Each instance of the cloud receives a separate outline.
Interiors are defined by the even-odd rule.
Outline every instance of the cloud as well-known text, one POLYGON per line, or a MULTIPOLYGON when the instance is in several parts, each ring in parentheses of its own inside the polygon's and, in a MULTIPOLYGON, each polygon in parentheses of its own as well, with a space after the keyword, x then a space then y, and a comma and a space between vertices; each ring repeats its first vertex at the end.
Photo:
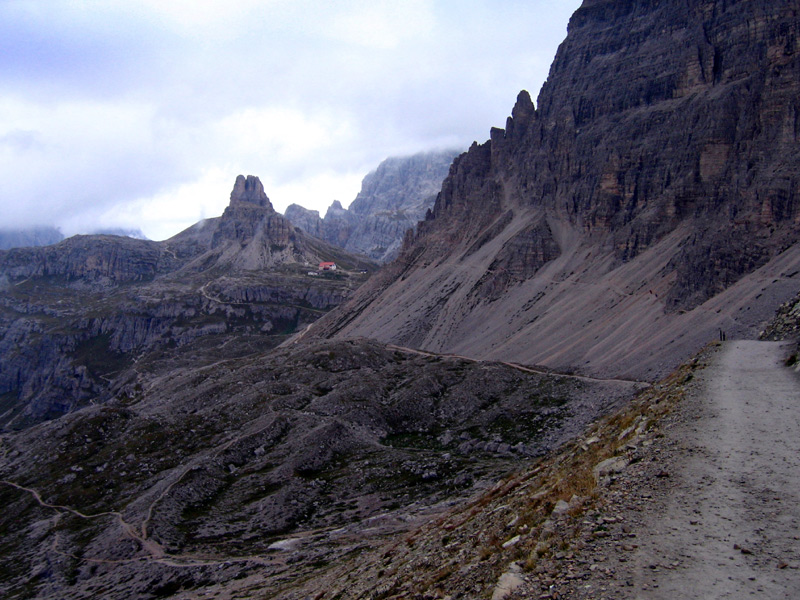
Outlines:
POLYGON ((403 45, 423 40, 433 33, 435 25, 431 3, 419 0, 371 0, 367 2, 350 2, 340 13, 332 15, 330 24, 318 32, 336 41, 374 49, 389 50, 395 49, 403 45))
POLYGON ((281 210, 293 201, 323 211, 334 198, 348 204, 359 190, 358 181, 384 158, 431 148, 464 147, 487 138, 490 126, 503 124, 520 88, 537 93, 578 2, 450 0, 258 0, 99 1, 42 3, 13 1, 0 4, 0 199, 4 226, 42 224, 78 231, 101 226, 141 227, 150 237, 168 236, 225 205, 236 174, 258 174, 275 206, 281 210))
POLYGON ((152 107, 117 103, 65 102, 51 107, 27 103, 23 99, 5 98, 0 103, 0 178, 3 182, 4 216, 10 223, 33 224, 44 216, 57 222, 84 206, 102 207, 111 204, 130 200, 143 191, 155 191, 171 171, 171 153, 160 148, 152 107), (47 210, 30 210, 42 206, 47 210))
MULTIPOLYGON (((95 215, 95 221, 106 227, 129 228, 131 223, 145 223, 149 225, 144 232, 150 239, 165 239, 184 229, 197 221, 221 215, 227 205, 232 185, 228 170, 215 167, 198 174, 191 182, 166 186, 161 190, 149 197, 142 197, 129 202, 109 206, 95 215), (186 215, 192 215, 192 219, 187 221, 186 215)), ((64 233, 68 235, 84 230, 85 215, 75 215, 63 222, 64 233)))

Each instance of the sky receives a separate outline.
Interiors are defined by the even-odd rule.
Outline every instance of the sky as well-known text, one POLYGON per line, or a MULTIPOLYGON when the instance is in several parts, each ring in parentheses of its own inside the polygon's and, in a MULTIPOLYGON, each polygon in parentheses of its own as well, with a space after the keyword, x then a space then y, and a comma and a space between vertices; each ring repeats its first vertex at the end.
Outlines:
POLYGON ((323 213, 335 198, 347 206, 358 194, 362 178, 385 158, 444 148, 467 149, 473 141, 485 142, 492 126, 503 127, 521 88, 536 97, 579 0, 1 0, 0 5, 0 228, 56 226, 68 235, 104 228, 140 229, 151 239, 162 240, 205 218, 219 216, 226 206, 237 174, 258 175, 275 208, 282 212, 292 202, 323 213))

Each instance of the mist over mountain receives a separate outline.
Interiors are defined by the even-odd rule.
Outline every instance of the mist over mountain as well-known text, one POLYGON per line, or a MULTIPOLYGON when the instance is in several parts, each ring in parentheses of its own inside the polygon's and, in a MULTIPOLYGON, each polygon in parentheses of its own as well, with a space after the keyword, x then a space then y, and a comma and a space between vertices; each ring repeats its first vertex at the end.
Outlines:
POLYGON ((88 232, 89 235, 112 235, 144 240, 148 239, 141 229, 131 229, 125 228, 112 227, 108 228, 101 228, 88 232))
POLYGON ((453 150, 423 153, 407 157, 396 157, 387 159, 363 179, 361 191, 346 210, 339 201, 334 201, 322 219, 317 211, 311 211, 295 204, 289 206, 284 214, 287 218, 306 232, 352 252, 363 254, 380 262, 386 262, 395 258, 400 249, 405 232, 416 227, 417 223, 425 217, 426 211, 432 208, 437 194, 453 160, 458 153, 453 150))
POLYGON ((17 229, 0 229, 0 250, 4 250, 18 247, 39 246, 43 246, 57 243, 65 238, 59 229, 52 227, 35 227, 37 228, 17 229))

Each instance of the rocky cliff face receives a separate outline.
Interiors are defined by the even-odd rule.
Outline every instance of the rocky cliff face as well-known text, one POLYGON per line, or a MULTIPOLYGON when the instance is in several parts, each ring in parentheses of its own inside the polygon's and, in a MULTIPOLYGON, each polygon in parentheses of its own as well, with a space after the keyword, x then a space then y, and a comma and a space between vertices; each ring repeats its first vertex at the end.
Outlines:
POLYGON ((336 199, 329 207, 321 224, 321 228, 324 239, 330 243, 344 248, 347 244, 357 223, 357 218, 346 209, 344 209, 341 203, 336 199))
POLYGON ((753 335, 778 305, 797 289, 800 152, 800 67, 797 9, 792 2, 617 2, 588 0, 575 14, 535 106, 527 92, 521 92, 504 129, 492 129, 490 141, 473 147, 455 161, 428 218, 408 240, 396 267, 354 299, 351 309, 362 314, 329 321, 322 335, 365 335, 425 348, 610 373, 650 377, 669 368, 723 328, 733 335, 753 335))
POLYGON ((287 207, 286 218, 305 231, 352 252, 366 255, 380 262, 386 262, 395 258, 400 248, 405 232, 415 227, 433 205, 437 193, 453 159, 457 153, 453 151, 443 151, 387 159, 374 171, 364 178, 361 191, 348 209, 344 209, 339 201, 334 201, 322 219, 317 211, 309 211, 297 205, 287 207))
POLYGON ((100 235, 96 236, 74 236, 55 245, 38 248, 16 248, 0 254, 0 272, 8 278, 15 279, 30 277, 57 277, 72 282, 98 285, 150 280, 158 274, 166 272, 177 267, 179 263, 157 243, 125 237, 100 235))
POLYGON ((292 204, 287 207, 284 215, 292 224, 313 236, 322 239, 322 220, 318 210, 309 210, 297 204, 292 204))

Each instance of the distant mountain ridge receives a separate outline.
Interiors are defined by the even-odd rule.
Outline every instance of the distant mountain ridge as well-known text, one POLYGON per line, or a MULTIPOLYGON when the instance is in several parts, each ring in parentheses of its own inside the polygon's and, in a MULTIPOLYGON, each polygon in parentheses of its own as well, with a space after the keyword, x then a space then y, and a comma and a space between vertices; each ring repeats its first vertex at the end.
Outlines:
POLYGON ((314 327, 321 336, 365 336, 397 344, 488 359, 510 360, 607 375, 651 378, 663 374, 723 329, 731 336, 755 336, 780 303, 792 297, 800 286, 800 60, 797 9, 795 2, 619 2, 586 0, 573 16, 536 105, 523 90, 504 128, 492 129, 489 140, 456 159, 430 214, 406 244, 399 259, 343 308, 314 327))
POLYGON ((60 241, 65 238, 59 229, 52 227, 34 227, 30 228, 8 229, 0 229, 0 250, 4 250, 19 247, 42 246, 53 244, 60 241))
POLYGON ((386 262, 395 258, 402 244, 403 236, 408 229, 413 229, 433 205, 436 196, 453 160, 459 152, 452 150, 421 153, 412 156, 388 158, 363 179, 361 190, 348 209, 344 209, 339 201, 334 201, 321 219, 318 211, 310 211, 296 204, 289 205, 284 215, 296 225, 308 233, 352 252, 360 253, 380 262, 386 262))
MULTIPOLYGON (((32 228, 8 229, 0 229, 0 250, 7 250, 13 248, 45 246, 55 244, 65 239, 60 229, 53 227, 34 227, 32 228)), ((148 239, 140 229, 112 228, 101 228, 89 233, 89 235, 112 235, 144 240, 148 239)))

